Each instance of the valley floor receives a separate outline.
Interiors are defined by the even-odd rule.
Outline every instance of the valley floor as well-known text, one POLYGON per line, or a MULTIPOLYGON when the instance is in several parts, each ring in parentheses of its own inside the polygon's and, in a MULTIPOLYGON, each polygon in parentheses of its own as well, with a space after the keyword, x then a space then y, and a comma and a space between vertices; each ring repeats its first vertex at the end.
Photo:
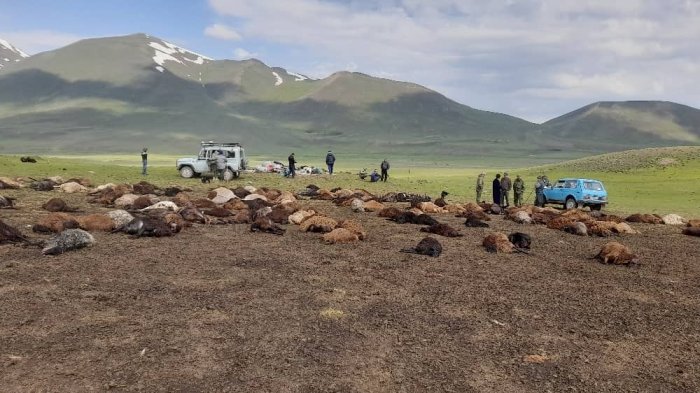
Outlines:
MULTIPOLYGON (((490 230, 527 232, 534 238, 532 254, 488 254, 479 244, 489 229, 463 228, 462 220, 446 214, 437 218, 462 229, 463 238, 440 238, 445 250, 438 259, 397 252, 423 238, 418 226, 390 223, 372 213, 356 214, 323 201, 303 201, 332 217, 360 219, 368 233, 367 241, 349 245, 324 245, 317 234, 302 233, 290 224, 283 237, 249 232, 247 225, 195 226, 169 238, 131 238, 123 234, 95 233, 95 246, 54 257, 42 257, 38 248, 0 245, 0 385, 4 391, 128 391, 431 392, 656 391, 695 392, 700 390, 700 342, 696 328, 700 309, 700 239, 681 235, 679 227, 632 224, 641 234, 617 238, 638 254, 642 265, 630 267, 604 265, 590 259, 609 238, 578 237, 539 226, 523 226, 494 216, 490 230)), ((0 219, 25 231, 42 214, 41 204, 56 194, 22 190, 2 192, 18 198, 18 210, 0 210, 0 219)), ((85 203, 84 195, 60 195, 89 213, 106 210, 85 203)))

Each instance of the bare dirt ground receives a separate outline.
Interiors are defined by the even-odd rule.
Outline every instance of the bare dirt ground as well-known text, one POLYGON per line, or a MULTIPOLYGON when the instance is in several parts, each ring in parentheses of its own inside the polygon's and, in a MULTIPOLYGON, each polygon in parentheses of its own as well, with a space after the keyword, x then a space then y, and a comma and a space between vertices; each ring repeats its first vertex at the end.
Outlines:
MULTIPOLYGON (((414 224, 397 225, 369 213, 356 214, 327 202, 308 202, 331 216, 359 218, 369 235, 366 241, 348 245, 324 245, 317 234, 302 233, 290 224, 284 236, 248 232, 248 225, 211 226, 197 225, 169 238, 131 238, 122 234, 95 233, 95 246, 53 257, 41 256, 39 248, 0 245, 0 391, 62 391, 411 392, 696 392, 700 390, 700 239, 681 235, 678 227, 632 224, 641 234, 616 237, 640 256, 640 267, 607 266, 590 259, 608 239, 578 237, 539 226, 523 226, 497 217, 489 224, 504 233, 520 230, 533 235, 533 254, 488 254, 479 244, 489 229, 463 228, 463 220, 445 214, 437 218, 462 229, 463 238, 439 238, 445 251, 439 259, 397 252, 416 243, 424 236, 414 224)), ((0 210, 0 219, 39 239, 28 227, 44 214, 39 205, 57 194, 20 190, 1 193, 18 198, 18 210, 0 210)), ((107 210, 86 204, 83 195, 60 195, 89 212, 107 210)))

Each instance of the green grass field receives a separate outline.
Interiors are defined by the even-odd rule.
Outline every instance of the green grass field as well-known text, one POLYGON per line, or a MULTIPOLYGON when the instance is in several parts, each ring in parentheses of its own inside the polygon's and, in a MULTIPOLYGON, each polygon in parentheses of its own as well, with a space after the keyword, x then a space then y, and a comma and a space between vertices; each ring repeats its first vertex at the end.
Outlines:
MULTIPOLYGON (((439 161, 424 157, 392 159, 389 183, 372 183, 360 180, 356 173, 362 168, 373 169, 379 166, 380 157, 339 157, 335 175, 299 176, 295 179, 287 179, 278 174, 244 173, 241 178, 226 184, 230 187, 249 184, 297 191, 312 183, 324 188, 344 187, 361 188, 379 194, 391 191, 400 191, 424 194, 437 197, 443 189, 450 193, 448 200, 463 202, 475 199, 475 183, 478 172, 486 172, 486 188, 483 199, 491 199, 491 183, 496 173, 509 172, 512 178, 519 173, 525 180, 527 188, 525 194, 527 204, 533 201, 532 190, 536 175, 543 173, 553 180, 559 177, 584 177, 602 180, 608 190, 610 203, 607 210, 623 213, 641 212, 662 214, 673 213, 700 218, 700 147, 649 149, 618 153, 553 164, 515 168, 507 166, 507 159, 491 161, 489 167, 477 165, 473 159, 439 161)), ((88 177, 96 184, 108 183, 134 183, 144 179, 159 186, 177 184, 203 190, 219 185, 216 181, 204 185, 197 179, 182 179, 175 169, 175 156, 149 155, 149 176, 140 175, 140 160, 138 156, 114 155, 40 157, 36 164, 21 163, 18 156, 4 155, 0 157, 0 176, 41 178, 58 175, 66 179, 73 177, 88 177)), ((313 164, 323 167, 323 157, 307 163, 302 156, 299 164, 313 164)), ((264 157, 250 157, 252 167, 261 161, 264 157)))

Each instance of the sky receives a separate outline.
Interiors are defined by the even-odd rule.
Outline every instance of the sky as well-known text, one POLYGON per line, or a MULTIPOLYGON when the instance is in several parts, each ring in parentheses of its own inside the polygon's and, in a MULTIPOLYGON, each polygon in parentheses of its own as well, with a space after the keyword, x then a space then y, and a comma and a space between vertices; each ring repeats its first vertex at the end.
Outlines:
POLYGON ((216 59, 258 59, 267 64, 320 79, 341 70, 362 72, 373 76, 417 83, 432 89, 456 101, 475 108, 513 115, 540 123, 596 101, 667 100, 700 108, 700 0, 271 0, 0 0, 0 36, 30 55, 57 48, 84 38, 146 33, 216 59))

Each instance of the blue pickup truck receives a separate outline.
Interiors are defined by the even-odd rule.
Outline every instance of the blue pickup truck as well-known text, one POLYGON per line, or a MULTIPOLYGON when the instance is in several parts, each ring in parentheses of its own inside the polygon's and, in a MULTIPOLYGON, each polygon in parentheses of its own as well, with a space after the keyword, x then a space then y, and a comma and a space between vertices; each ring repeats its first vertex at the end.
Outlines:
POLYGON ((565 209, 571 209, 588 206, 592 210, 599 210, 608 203, 607 193, 602 182, 598 180, 574 178, 564 178, 556 181, 552 186, 544 188, 545 203, 553 203, 562 204, 565 209))

